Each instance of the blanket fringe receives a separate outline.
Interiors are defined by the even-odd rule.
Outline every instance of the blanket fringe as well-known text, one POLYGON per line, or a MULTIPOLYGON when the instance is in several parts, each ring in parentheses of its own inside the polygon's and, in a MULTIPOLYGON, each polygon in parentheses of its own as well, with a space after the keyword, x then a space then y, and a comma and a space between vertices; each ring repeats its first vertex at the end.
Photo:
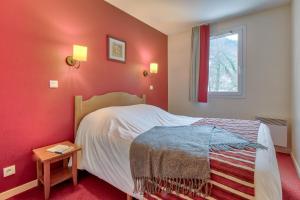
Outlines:
POLYGON ((140 177, 138 178, 134 178, 134 193, 138 193, 142 194, 146 193, 153 194, 163 192, 172 193, 170 192, 175 192, 178 194, 190 194, 194 197, 206 197, 210 195, 212 187, 212 184, 207 180, 199 179, 195 178, 191 179, 177 178, 160 178, 152 177, 154 178, 144 177, 140 177))

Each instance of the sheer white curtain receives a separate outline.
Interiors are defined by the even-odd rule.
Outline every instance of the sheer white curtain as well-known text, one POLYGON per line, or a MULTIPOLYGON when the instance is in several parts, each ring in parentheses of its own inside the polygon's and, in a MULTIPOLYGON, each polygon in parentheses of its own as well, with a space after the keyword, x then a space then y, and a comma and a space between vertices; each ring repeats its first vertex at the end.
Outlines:
POLYGON ((189 97, 190 101, 194 102, 198 102, 198 93, 199 89, 198 86, 199 80, 199 76, 200 56, 200 28, 198 25, 197 27, 193 27, 192 32, 191 43, 192 41, 191 48, 191 57, 190 76, 189 97))

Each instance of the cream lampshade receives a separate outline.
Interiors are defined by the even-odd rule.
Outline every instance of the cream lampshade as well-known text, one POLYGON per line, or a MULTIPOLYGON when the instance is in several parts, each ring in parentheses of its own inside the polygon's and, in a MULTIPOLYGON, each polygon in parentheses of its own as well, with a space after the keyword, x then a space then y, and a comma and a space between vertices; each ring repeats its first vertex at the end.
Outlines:
POLYGON ((154 73, 154 74, 158 73, 158 64, 156 63, 151 63, 150 66, 150 73, 154 73))
POLYGON ((79 61, 86 61, 87 59, 87 47, 78 45, 73 45, 73 59, 79 61))
POLYGON ((66 61, 66 63, 70 66, 74 67, 75 68, 79 68, 80 66, 80 62, 83 61, 87 61, 87 48, 86 46, 74 45, 73 46, 73 55, 71 56, 67 56, 66 61))
POLYGON ((156 63, 150 63, 150 68, 149 72, 146 70, 143 71, 144 78, 145 76, 146 78, 149 74, 150 71, 150 74, 157 74, 158 72, 158 64, 156 63))

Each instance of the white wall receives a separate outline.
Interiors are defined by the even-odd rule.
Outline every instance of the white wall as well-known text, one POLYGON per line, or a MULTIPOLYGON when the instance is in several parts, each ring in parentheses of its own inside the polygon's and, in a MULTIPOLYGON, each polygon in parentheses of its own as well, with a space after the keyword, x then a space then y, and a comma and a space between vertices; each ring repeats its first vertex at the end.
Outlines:
POLYGON ((168 54, 169 70, 168 74, 169 84, 169 111, 173 113, 193 116, 212 117, 240 118, 245 119, 252 119, 257 115, 278 118, 290 119, 290 97, 291 93, 290 72, 291 65, 290 24, 290 5, 285 6, 246 16, 232 19, 215 24, 211 27, 214 29, 224 29, 242 25, 246 25, 247 32, 246 73, 246 97, 242 99, 224 98, 211 97, 208 104, 193 103, 189 102, 189 79, 191 40, 191 31, 169 36, 168 43, 168 54))
POLYGON ((300 81, 299 77, 300 73, 300 22, 300 1, 298 0, 294 0, 292 3, 292 31, 293 53, 292 74, 293 74, 292 81, 292 102, 293 102, 292 106, 293 110, 292 115, 293 122, 292 120, 293 127, 292 134, 293 132, 292 138, 293 157, 297 160, 298 164, 298 173, 300 176, 299 172, 300 172, 299 166, 300 162, 300 81))

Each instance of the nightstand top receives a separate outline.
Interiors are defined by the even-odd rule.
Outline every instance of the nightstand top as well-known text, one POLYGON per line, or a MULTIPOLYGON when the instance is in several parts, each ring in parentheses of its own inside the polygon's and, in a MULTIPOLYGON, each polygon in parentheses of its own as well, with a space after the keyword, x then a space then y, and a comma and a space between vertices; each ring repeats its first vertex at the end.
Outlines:
POLYGON ((43 147, 35 149, 33 151, 35 158, 41 161, 42 162, 59 158, 59 157, 74 153, 75 152, 81 150, 81 147, 68 141, 66 141, 58 143, 43 147), (62 154, 54 153, 48 151, 46 150, 57 145, 59 145, 60 144, 69 146, 74 148, 62 154))

